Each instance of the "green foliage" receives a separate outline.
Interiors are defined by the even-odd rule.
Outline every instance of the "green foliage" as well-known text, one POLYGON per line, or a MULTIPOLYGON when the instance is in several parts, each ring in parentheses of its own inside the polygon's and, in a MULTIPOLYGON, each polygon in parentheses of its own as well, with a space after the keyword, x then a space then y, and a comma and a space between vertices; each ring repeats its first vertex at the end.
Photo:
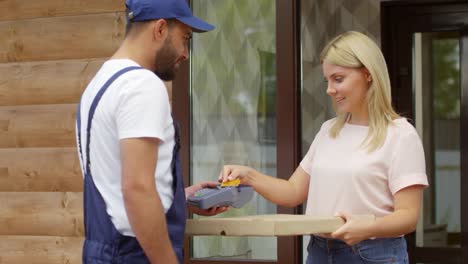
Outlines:
POLYGON ((433 74, 434 96, 434 117, 438 119, 457 119, 460 115, 460 77, 459 44, 458 38, 455 39, 437 39, 433 40, 433 74))

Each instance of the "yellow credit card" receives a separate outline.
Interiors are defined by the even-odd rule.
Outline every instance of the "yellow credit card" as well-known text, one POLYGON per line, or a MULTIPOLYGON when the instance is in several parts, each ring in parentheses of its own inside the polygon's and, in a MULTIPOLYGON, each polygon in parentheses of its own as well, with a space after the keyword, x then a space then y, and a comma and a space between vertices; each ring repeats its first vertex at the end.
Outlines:
POLYGON ((236 186, 238 186, 240 183, 240 179, 236 179, 234 180, 228 181, 221 183, 221 187, 236 186))

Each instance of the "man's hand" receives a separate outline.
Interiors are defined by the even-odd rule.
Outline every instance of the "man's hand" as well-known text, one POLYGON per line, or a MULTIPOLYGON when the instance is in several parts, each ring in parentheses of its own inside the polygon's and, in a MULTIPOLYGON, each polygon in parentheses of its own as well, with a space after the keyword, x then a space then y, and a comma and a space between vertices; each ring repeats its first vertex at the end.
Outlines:
MULTIPOLYGON (((188 206, 189 211, 196 214, 204 216, 211 216, 219 214, 224 212, 228 210, 230 208, 226 207, 215 207, 207 209, 201 209, 196 207, 190 206, 188 206)), ((195 193, 195 192, 204 188, 216 188, 218 184, 217 182, 211 181, 207 181, 205 182, 201 182, 186 188, 185 189, 186 198, 195 193)))
POLYGON ((216 188, 218 184, 217 182, 211 181, 207 181, 203 182, 200 182, 189 187, 185 188, 185 192, 186 198, 198 191, 204 188, 216 188))
POLYGON ((214 207, 207 209, 201 209, 196 207, 190 206, 188 206, 189 211, 196 214, 204 216, 211 216, 219 214, 224 212, 228 210, 230 208, 228 207, 214 207))

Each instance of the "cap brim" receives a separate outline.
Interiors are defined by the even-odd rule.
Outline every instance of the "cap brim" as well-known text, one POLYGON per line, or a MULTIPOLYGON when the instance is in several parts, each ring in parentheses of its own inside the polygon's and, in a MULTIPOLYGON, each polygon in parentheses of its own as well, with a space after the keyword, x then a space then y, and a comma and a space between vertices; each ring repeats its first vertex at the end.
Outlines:
POLYGON ((192 28, 194 32, 196 32, 200 33, 210 31, 214 29, 216 27, 196 17, 192 16, 193 17, 186 17, 176 18, 176 19, 192 28))

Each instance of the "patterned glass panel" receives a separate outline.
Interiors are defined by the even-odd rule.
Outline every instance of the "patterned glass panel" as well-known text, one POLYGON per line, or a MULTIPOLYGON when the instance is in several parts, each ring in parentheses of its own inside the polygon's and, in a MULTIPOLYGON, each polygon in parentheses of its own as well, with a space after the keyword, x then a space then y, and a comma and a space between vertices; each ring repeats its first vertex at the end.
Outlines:
MULTIPOLYGON (((301 33, 302 55, 302 92, 301 96, 302 108, 302 157, 306 154, 315 136, 319 130, 323 122, 335 116, 331 102, 326 93, 326 84, 322 73, 322 69, 319 56, 322 49, 332 38, 339 34, 349 30, 353 30, 363 32, 380 43, 380 1, 370 0, 301 0, 301 33)), ((303 250, 304 256, 304 264, 307 255, 306 248, 310 237, 304 236, 303 250)))
POLYGON ((312 1, 306 0, 302 0, 301 5, 302 71, 302 128, 303 142, 302 147, 303 155, 305 155, 315 135, 324 121, 334 116, 334 112, 331 103, 326 93, 326 86, 323 76, 319 57, 322 49, 332 38, 339 34, 349 30, 361 31, 380 43, 380 20, 379 9, 380 1, 370 0, 318 0, 312 1))
MULTIPOLYGON (((207 180, 216 180, 223 164, 238 164, 251 166, 268 175, 276 175, 276 67, 275 0, 194 0, 192 4, 194 14, 217 26, 214 31, 193 35, 191 62, 191 175, 192 183, 207 180)), ((193 237, 192 257, 198 258, 253 259, 277 260, 277 238, 243 237, 228 237, 193 237)), ((276 213, 276 206, 256 195, 250 203, 240 209, 232 209, 218 217, 227 217, 245 215, 270 214, 276 213)))

